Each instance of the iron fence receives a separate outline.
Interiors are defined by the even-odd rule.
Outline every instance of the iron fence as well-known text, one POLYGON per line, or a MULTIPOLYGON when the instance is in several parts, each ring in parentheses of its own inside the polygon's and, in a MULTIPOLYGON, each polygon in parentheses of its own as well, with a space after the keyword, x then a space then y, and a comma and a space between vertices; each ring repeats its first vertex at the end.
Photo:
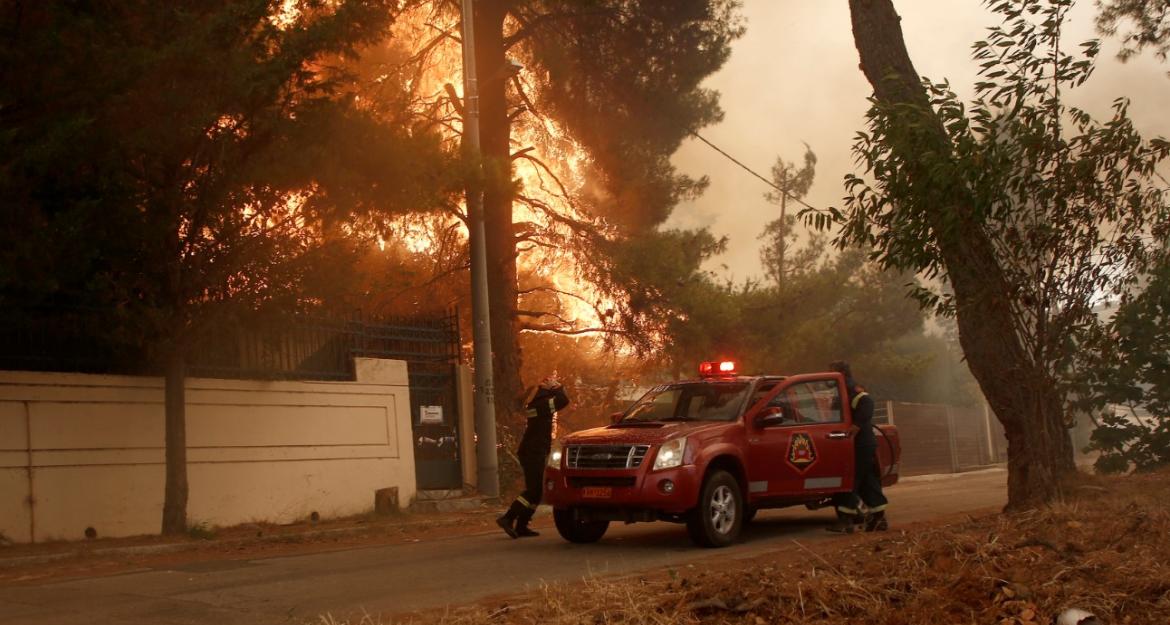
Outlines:
MULTIPOLYGON (((427 375, 437 375, 459 359, 460 345, 457 310, 436 316, 410 318, 373 318, 354 315, 295 316, 239 319, 214 325, 189 342, 187 364, 189 376, 224 378, 353 380, 354 357, 362 357, 404 360, 410 363, 411 376, 425 387, 427 375)), ((31 309, 0 312, 0 369, 149 375, 163 372, 157 343, 135 327, 132 319, 115 311, 96 309, 31 309)))

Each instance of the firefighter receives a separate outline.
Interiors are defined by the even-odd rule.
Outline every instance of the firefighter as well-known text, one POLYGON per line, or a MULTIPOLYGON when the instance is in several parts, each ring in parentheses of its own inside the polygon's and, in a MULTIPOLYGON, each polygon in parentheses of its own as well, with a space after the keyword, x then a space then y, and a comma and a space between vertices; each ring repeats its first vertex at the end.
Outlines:
POLYGON ((528 525, 541 500, 544 469, 551 446, 555 413, 568 405, 570 401, 561 383, 553 373, 539 384, 530 388, 519 402, 527 417, 525 431, 517 453, 524 474, 525 488, 512 503, 504 515, 497 518, 497 524, 512 538, 537 536, 538 532, 530 529, 528 525))
POLYGON ((851 492, 838 494, 833 500, 837 513, 837 522, 828 529, 835 532, 852 533, 857 525, 862 525, 866 531, 884 531, 889 528, 885 515, 888 502, 882 491, 877 460, 877 443, 872 422, 874 411, 874 401, 853 378, 849 363, 842 361, 836 361, 830 364, 830 370, 840 373, 844 376, 853 419, 855 465, 854 488, 851 492), (861 508, 861 504, 865 504, 865 514, 861 508))

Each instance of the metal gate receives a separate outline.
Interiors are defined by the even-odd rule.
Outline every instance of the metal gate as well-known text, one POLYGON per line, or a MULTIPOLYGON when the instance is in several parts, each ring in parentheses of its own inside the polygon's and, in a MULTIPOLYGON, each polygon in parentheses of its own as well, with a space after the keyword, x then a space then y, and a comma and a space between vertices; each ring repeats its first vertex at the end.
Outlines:
POLYGON ((456 373, 460 346, 457 310, 441 318, 386 321, 366 324, 361 341, 354 355, 405 360, 408 365, 412 434, 417 488, 421 490, 457 490, 463 487, 461 463, 456 373))
POLYGON ((408 362, 413 436, 417 487, 421 490, 457 490, 463 487, 460 457, 455 372, 455 365, 441 362, 408 362))

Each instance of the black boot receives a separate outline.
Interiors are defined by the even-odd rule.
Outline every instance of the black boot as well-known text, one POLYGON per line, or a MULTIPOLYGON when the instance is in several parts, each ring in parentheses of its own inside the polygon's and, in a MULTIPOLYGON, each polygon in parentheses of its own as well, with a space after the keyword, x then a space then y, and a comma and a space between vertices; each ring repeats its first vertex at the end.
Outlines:
POLYGON ((518 537, 518 532, 513 526, 513 522, 524 514, 529 508, 518 501, 514 501, 505 514, 496 519, 497 525, 501 527, 509 537, 514 539, 518 537))
POLYGON ((535 512, 531 509, 527 507, 518 515, 515 530, 518 537, 532 537, 539 536, 539 533, 529 528, 529 523, 535 512))
POLYGON ((865 520, 865 532, 882 531, 888 531, 888 522, 885 517, 884 510, 881 510, 868 515, 865 520))
POLYGON ((837 533, 854 533, 854 528, 856 514, 848 513, 841 511, 837 511, 837 519, 834 524, 825 530, 837 533))

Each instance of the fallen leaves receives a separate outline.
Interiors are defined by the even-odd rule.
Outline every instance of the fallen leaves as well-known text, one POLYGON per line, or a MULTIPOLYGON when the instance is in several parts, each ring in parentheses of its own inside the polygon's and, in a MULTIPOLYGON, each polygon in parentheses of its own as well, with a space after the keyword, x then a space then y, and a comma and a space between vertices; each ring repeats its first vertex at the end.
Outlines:
POLYGON ((1164 623, 1170 610, 1170 511, 1162 494, 1170 491, 1170 470, 1159 473, 1106 480, 1085 478, 1109 487, 1077 488, 1078 497, 1042 510, 1012 515, 991 515, 951 525, 857 537, 843 542, 794 543, 785 551, 762 555, 750 560, 713 560, 624 579, 592 578, 578 584, 551 585, 507 604, 472 606, 428 617, 416 615, 408 621, 416 625, 611 625, 934 625, 946 623, 993 623, 997 625, 1049 625, 1072 605, 1101 617, 1100 624, 1133 625, 1164 623))

